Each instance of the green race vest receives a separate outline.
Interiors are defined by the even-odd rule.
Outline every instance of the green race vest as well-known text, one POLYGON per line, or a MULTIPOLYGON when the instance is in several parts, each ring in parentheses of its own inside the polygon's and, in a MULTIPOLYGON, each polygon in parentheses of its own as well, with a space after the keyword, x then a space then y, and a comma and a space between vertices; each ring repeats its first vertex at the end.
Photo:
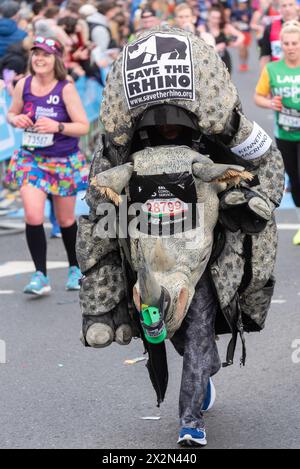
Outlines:
POLYGON ((300 67, 294 68, 288 67, 283 60, 272 62, 267 64, 267 70, 269 77, 271 90, 273 96, 282 96, 282 103, 283 107, 281 112, 275 112, 275 128, 274 133, 276 138, 291 141, 300 141, 300 67))

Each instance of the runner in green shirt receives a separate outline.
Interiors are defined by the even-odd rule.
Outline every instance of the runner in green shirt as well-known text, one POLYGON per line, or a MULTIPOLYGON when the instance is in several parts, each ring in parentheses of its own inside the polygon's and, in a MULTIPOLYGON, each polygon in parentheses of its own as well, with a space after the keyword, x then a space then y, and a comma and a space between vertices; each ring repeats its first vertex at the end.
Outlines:
MULTIPOLYGON (((279 61, 268 63, 262 72, 256 87, 256 92, 254 97, 256 105, 266 108, 273 109, 275 113, 275 126, 274 133, 277 145, 282 154, 286 171, 290 180, 292 197, 296 207, 298 219, 300 222, 300 22, 293 20, 285 23, 281 32, 281 39, 283 54, 283 59, 279 61)), ((295 245, 300 245, 300 231, 299 229, 292 240, 295 245)))

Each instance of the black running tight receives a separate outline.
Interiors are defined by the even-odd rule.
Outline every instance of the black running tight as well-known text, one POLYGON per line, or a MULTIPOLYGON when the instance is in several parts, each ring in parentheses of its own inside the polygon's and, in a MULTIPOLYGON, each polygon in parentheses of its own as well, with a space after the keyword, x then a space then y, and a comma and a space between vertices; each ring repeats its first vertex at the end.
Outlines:
MULTIPOLYGON (((43 224, 37 225, 32 225, 26 224, 26 238, 30 253, 35 266, 36 271, 41 271, 45 275, 47 275, 46 262, 47 249, 47 245, 45 233, 44 229, 43 224)), ((76 246, 77 224, 76 222, 69 227, 61 227, 62 238, 66 250, 69 263, 70 266, 78 266, 75 247, 76 246)))
POLYGON ((288 175, 290 180, 292 197, 296 207, 300 207, 300 142, 294 142, 280 139, 276 139, 276 144, 282 155, 286 172, 288 175))
POLYGON ((30 253, 35 266, 36 271, 41 271, 45 275, 47 275, 46 266, 46 260, 47 246, 45 233, 44 229, 43 224, 37 225, 32 225, 26 224, 26 238, 30 253))

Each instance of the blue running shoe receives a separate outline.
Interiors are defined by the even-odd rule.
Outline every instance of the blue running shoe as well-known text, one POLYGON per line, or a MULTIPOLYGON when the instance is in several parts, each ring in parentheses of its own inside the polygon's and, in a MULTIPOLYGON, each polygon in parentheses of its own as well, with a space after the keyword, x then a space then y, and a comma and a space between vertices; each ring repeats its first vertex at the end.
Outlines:
POLYGON ((177 443, 182 446, 204 446, 207 444, 206 435, 205 429, 193 428, 183 427, 180 432, 179 437, 177 443))
POLYGON ((216 397, 216 392, 215 387, 213 383, 211 378, 209 378, 209 380, 208 384, 205 398, 202 405, 202 409, 201 410, 205 412, 211 409, 215 401, 216 397))
POLYGON ((50 286, 48 277, 43 274, 42 272, 38 271, 32 275, 32 276, 31 280, 29 284, 25 286, 24 290, 24 293, 29 294, 37 295, 41 296, 51 291, 51 287, 50 286))
POLYGON ((68 280, 66 284, 66 290, 79 290, 80 288, 80 284, 79 282, 82 276, 80 269, 76 266, 71 266, 70 268, 69 266, 68 279, 68 280))

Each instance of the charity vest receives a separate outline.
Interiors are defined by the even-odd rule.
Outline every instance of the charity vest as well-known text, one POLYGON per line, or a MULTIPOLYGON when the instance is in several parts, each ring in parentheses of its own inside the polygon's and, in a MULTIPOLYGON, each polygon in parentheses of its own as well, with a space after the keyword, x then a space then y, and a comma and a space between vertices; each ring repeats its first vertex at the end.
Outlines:
MULTIPOLYGON (((34 124, 39 117, 47 117, 58 122, 66 123, 71 122, 71 119, 66 108, 63 98, 63 87, 70 82, 66 81, 68 80, 58 81, 54 88, 45 96, 36 96, 31 93, 31 88, 32 76, 28 76, 25 81, 23 92, 23 104, 24 102, 22 113, 29 115, 34 124)), ((36 148, 36 151, 47 157, 66 157, 79 151, 78 143, 79 139, 76 137, 72 137, 66 136, 60 133, 55 133, 53 136, 53 144, 42 148, 36 148)))
POLYGON ((300 141, 300 66, 296 68, 289 68, 282 59, 276 62, 267 63, 267 70, 270 81, 270 86, 273 96, 282 96, 282 108, 281 112, 275 112, 275 129, 274 133, 276 138, 292 141, 300 141))
POLYGON ((279 20, 273 21, 271 26, 270 33, 271 56, 271 60, 274 61, 280 60, 282 56, 282 51, 280 38, 280 34, 282 27, 282 21, 280 18, 279 20))

